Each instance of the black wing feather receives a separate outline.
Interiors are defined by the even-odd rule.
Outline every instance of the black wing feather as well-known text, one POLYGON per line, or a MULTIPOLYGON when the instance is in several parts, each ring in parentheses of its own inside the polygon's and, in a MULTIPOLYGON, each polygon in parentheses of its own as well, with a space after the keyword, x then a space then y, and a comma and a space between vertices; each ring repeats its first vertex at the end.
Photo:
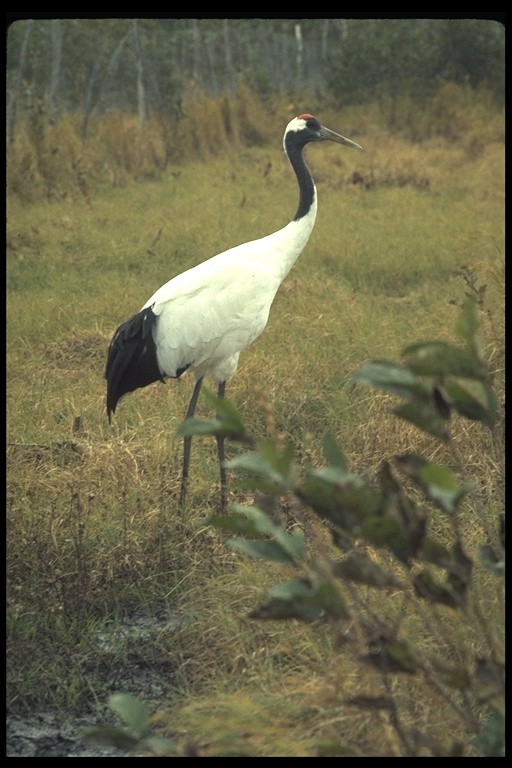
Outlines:
POLYGON ((109 347, 106 366, 105 375, 107 382, 107 412, 109 420, 116 409, 117 404, 124 395, 159 380, 163 381, 164 377, 158 365, 156 345, 154 340, 153 331, 157 318, 150 307, 142 310, 120 326, 115 332, 109 347))

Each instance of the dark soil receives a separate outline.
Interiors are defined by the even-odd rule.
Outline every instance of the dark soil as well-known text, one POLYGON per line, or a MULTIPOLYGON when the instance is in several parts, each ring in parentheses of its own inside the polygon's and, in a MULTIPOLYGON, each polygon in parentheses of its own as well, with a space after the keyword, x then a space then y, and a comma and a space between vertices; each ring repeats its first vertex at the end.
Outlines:
MULTIPOLYGON (((131 757, 144 755, 113 748, 101 746, 85 739, 84 731, 86 727, 121 725, 105 704, 105 715, 96 714, 85 708, 64 720, 57 712, 47 711, 35 712, 23 717, 8 713, 6 724, 6 757, 131 757)), ((127 663, 125 674, 116 671, 114 692, 122 692, 131 694, 150 706, 150 701, 162 707, 169 703, 162 682, 168 679, 169 670, 154 663, 146 663, 139 649, 137 656, 132 655, 127 663)), ((165 614, 157 617, 130 617, 122 627, 116 627, 115 632, 122 632, 136 643, 156 632, 174 631, 180 620, 165 614)), ((107 648, 112 639, 106 631, 97 637, 100 648, 107 648)))
POLYGON ((55 713, 42 713, 29 719, 19 719, 12 717, 7 717, 6 739, 6 757, 115 757, 134 756, 133 753, 128 754, 116 749, 99 746, 85 742, 82 731, 83 727, 100 724, 97 720, 80 718, 73 724, 64 724, 60 718, 55 713))

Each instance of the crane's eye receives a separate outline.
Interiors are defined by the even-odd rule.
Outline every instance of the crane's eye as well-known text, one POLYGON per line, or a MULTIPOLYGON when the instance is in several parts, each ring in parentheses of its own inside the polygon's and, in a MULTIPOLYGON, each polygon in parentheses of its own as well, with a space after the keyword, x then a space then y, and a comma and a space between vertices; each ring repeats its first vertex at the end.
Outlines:
POLYGON ((306 121, 306 126, 311 130, 318 131, 320 127, 320 126, 317 119, 316 121, 316 118, 311 118, 306 121))

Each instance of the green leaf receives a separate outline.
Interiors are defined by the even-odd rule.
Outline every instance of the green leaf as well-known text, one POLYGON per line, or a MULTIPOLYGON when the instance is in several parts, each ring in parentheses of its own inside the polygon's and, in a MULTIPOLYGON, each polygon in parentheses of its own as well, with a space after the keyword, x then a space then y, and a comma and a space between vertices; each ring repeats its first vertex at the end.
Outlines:
POLYGON ((144 746, 148 748, 155 756, 182 756, 182 753, 176 744, 169 739, 164 737, 150 736, 144 740, 144 746))
POLYGON ((220 434, 221 430, 221 423, 216 420, 211 420, 190 418, 183 421, 178 428, 176 432, 176 436, 179 436, 213 435, 214 436, 220 434))
POLYGON ((463 601, 470 583, 473 567, 473 562, 471 558, 466 555, 460 542, 456 541, 452 549, 452 561, 449 567, 447 582, 455 594, 463 601))
POLYGON ((242 419, 234 404, 230 401, 224 398, 220 398, 215 395, 206 387, 203 388, 203 394, 206 400, 216 408, 217 419, 224 423, 235 431, 243 432, 244 430, 242 419))
POLYGON ((344 472, 348 472, 348 463, 342 451, 340 450, 332 433, 328 432, 324 435, 323 442, 323 447, 326 458, 330 465, 339 469, 344 472))
POLYGON ((423 559, 441 567, 448 567, 451 562, 452 557, 449 551, 445 546, 430 538, 425 538, 421 544, 420 552, 423 559))
POLYGON ((429 399, 430 391, 422 381, 410 369, 388 361, 377 360, 365 363, 349 379, 348 386, 359 384, 371 385, 389 393, 408 398, 421 399, 429 399))
POLYGON ((184 420, 178 428, 176 434, 180 436, 212 435, 226 437, 247 444, 252 444, 252 439, 246 432, 241 418, 236 408, 230 401, 216 397, 207 387, 203 387, 203 391, 205 398, 216 408, 217 418, 213 420, 190 418, 184 420))
POLYGON ((419 471, 419 479, 426 485, 432 484, 442 488, 448 491, 456 491, 458 488, 458 484, 454 473, 448 468, 446 466, 435 463, 424 462, 419 471))
POLYGON ((347 580, 371 585, 378 588, 399 587, 400 583, 392 573, 384 570, 369 558, 361 554, 355 552, 351 552, 342 560, 336 562, 333 566, 333 572, 335 576, 347 580))
POLYGON ((399 667, 401 671, 413 673, 417 670, 418 666, 413 650, 410 644, 406 640, 401 641, 397 640, 388 647, 389 658, 399 667))
POLYGON ((234 484, 238 488, 242 489, 262 492, 265 495, 277 497, 281 495, 283 491, 282 483, 274 482, 265 478, 259 477, 243 477, 236 480, 234 484))
POLYGON ((416 426, 423 431, 446 442, 449 440, 449 431, 446 424, 446 420, 441 416, 438 409, 433 402, 415 400, 405 403, 394 408, 393 412, 397 415, 416 426))
POLYGON ((265 440, 259 443, 260 453, 283 479, 286 483, 287 487, 292 488, 295 484, 298 471, 295 461, 295 451, 292 445, 288 442, 281 450, 274 440, 265 440))
POLYGON ((271 522, 266 513, 255 506, 247 507, 242 505, 234 504, 229 507, 235 513, 223 515, 211 516, 207 521, 217 529, 239 533, 250 539, 257 539, 257 541, 247 541, 243 539, 231 539, 227 542, 230 547, 244 552, 261 559, 276 560, 283 563, 293 564, 305 558, 306 550, 305 538, 301 529, 295 529, 288 533, 278 526, 271 522))
POLYGON ((274 586, 269 593, 272 597, 288 600, 298 597, 302 598, 310 596, 312 592, 312 587, 310 582, 305 579, 293 579, 274 586))
POLYGON ((111 709, 118 715, 133 732, 140 735, 148 727, 150 714, 146 706, 131 694, 114 694, 109 697, 108 704, 111 709))
POLYGON ((282 451, 277 448, 274 441, 263 441, 259 446, 259 450, 241 455, 226 463, 227 468, 246 471, 262 476, 277 484, 281 490, 293 490, 298 472, 294 457, 294 451, 292 445, 287 445, 282 451))
POLYGON ((356 534, 360 531, 361 518, 357 510, 352 508, 346 502, 343 492, 339 489, 323 481, 317 477, 310 475, 298 489, 297 494, 303 503, 308 505, 321 517, 328 520, 346 531, 356 534))
POLYGON ((297 528, 289 532, 279 529, 275 536, 277 542, 290 556, 295 561, 299 561, 305 558, 307 549, 306 546, 306 542, 303 531, 299 528, 297 528))
POLYGON ((349 614, 341 597, 335 586, 329 582, 324 582, 316 587, 311 598, 312 602, 322 607, 329 616, 338 619, 347 619, 349 614))
POLYGON ((256 558, 280 562, 284 564, 296 564, 296 561, 303 558, 303 552, 297 552, 295 556, 290 553, 290 547, 284 547, 280 542, 273 540, 264 540, 252 541, 238 538, 228 540, 227 544, 232 548, 250 555, 256 558))
POLYGON ((455 513, 461 501, 470 489, 470 485, 458 486, 455 476, 448 468, 438 464, 427 462, 415 454, 408 454, 403 456, 395 457, 395 461, 400 470, 407 474, 415 483, 419 485, 429 499, 445 512, 451 515, 455 513))
POLYGON ((361 528, 361 536, 371 542, 374 546, 387 548, 396 555, 399 560, 405 563, 408 563, 416 548, 416 542, 411 540, 404 529, 394 517, 388 514, 383 515, 375 515, 365 520, 361 528))
POLYGON ((433 603, 439 603, 447 605, 453 608, 458 608, 461 604, 461 599, 455 594, 453 590, 446 587, 439 583, 435 578, 428 570, 425 570, 413 578, 413 582, 416 593, 421 597, 433 603))
POLYGON ((253 444, 252 438, 245 433, 243 426, 239 426, 234 423, 230 423, 226 421, 189 418, 183 421, 176 431, 176 435, 184 437, 202 435, 200 436, 210 435, 223 437, 249 445, 253 444))
POLYGON ((380 465, 378 473, 379 484, 382 493, 384 497, 394 496, 399 497, 403 497, 402 487, 394 475, 388 460, 383 460, 380 465))
POLYGON ((362 488, 365 484, 363 480, 358 476, 349 472, 338 466, 325 466, 311 471, 311 476, 325 482, 333 487, 338 487, 350 485, 354 487, 362 488))
POLYGON ((250 613, 250 618, 259 619, 289 619, 294 618, 308 623, 319 620, 323 614, 321 607, 312 605, 309 599, 312 592, 311 584, 303 580, 292 580, 276 586, 270 592, 269 600, 250 613))
POLYGON ((444 390, 451 406, 459 413, 469 419, 482 422, 489 427, 493 427, 497 420, 497 402, 493 391, 488 382, 472 379, 448 378, 444 383, 444 390))
POLYGON ((434 463, 426 463, 419 472, 419 482, 426 492, 429 498, 448 514, 454 514, 459 504, 468 491, 469 487, 460 487, 458 484, 454 474, 445 466, 434 463))
POLYGON ((314 587, 307 580, 295 579, 275 586, 269 593, 269 600, 250 614, 250 618, 263 619, 288 619, 292 618, 309 623, 320 619, 326 614, 338 619, 348 618, 348 613, 339 593, 331 583, 325 582, 314 587))
POLYGON ((278 526, 274 525, 263 510, 256 506, 247 506, 240 504, 231 504, 229 509, 233 511, 233 514, 221 515, 213 515, 208 519, 208 523, 219 529, 228 530, 257 538, 279 534, 281 530, 278 526))
POLYGON ((481 732, 471 740, 472 744, 481 750, 485 756, 505 757, 505 718, 501 712, 495 711, 490 718, 481 732))
POLYGON ((318 515, 327 519, 344 530, 357 533, 365 517, 372 514, 379 508, 381 501, 381 495, 368 485, 358 476, 344 471, 336 467, 325 467, 312 471, 302 484, 295 492, 298 497, 313 508, 318 515))
POLYGON ((236 514, 214 515, 207 519, 207 523, 219 530, 229 531, 253 538, 262 538, 270 533, 270 529, 267 528, 268 518, 259 510, 252 508, 256 511, 252 514, 260 513, 263 517, 261 521, 249 513, 245 514, 234 513, 236 514))
POLYGON ((485 569, 499 576, 505 576, 505 565, 504 552, 502 556, 498 556, 493 548, 488 545, 482 545, 478 547, 477 553, 485 569))
POLYGON ((272 463, 258 452, 254 452, 246 453, 236 457, 226 463, 226 466, 231 469, 246 471, 265 476, 274 481, 279 481, 279 487, 282 487, 282 479, 280 474, 272 463))
POLYGON ((468 348, 462 349, 444 342, 435 341, 410 345, 402 353, 405 364, 414 374, 434 377, 451 375, 469 378, 484 379, 486 375, 486 370, 476 355, 468 348))
POLYGON ((303 602, 298 599, 294 600, 285 600, 277 598, 271 598, 249 614, 249 618, 257 620, 286 620, 295 619, 307 623, 311 623, 322 619, 322 611, 303 602))

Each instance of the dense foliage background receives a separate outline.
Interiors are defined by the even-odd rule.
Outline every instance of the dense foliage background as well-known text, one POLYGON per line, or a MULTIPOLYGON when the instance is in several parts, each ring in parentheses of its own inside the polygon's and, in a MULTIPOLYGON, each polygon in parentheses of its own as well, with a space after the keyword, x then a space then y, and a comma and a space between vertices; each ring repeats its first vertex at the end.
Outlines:
POLYGON ((14 22, 8 32, 7 85, 9 127, 11 138, 19 109, 47 109, 53 114, 78 110, 83 116, 82 130, 86 132, 90 114, 118 108, 138 111, 142 120, 150 108, 175 117, 182 116, 183 98, 187 89, 214 97, 225 91, 234 95, 241 84, 254 90, 260 97, 305 92, 331 99, 335 107, 379 97, 396 99, 408 93, 418 101, 431 94, 445 80, 477 86, 484 84, 501 100, 504 89, 504 26, 493 20, 472 19, 172 19, 68 19, 26 20, 14 22))

